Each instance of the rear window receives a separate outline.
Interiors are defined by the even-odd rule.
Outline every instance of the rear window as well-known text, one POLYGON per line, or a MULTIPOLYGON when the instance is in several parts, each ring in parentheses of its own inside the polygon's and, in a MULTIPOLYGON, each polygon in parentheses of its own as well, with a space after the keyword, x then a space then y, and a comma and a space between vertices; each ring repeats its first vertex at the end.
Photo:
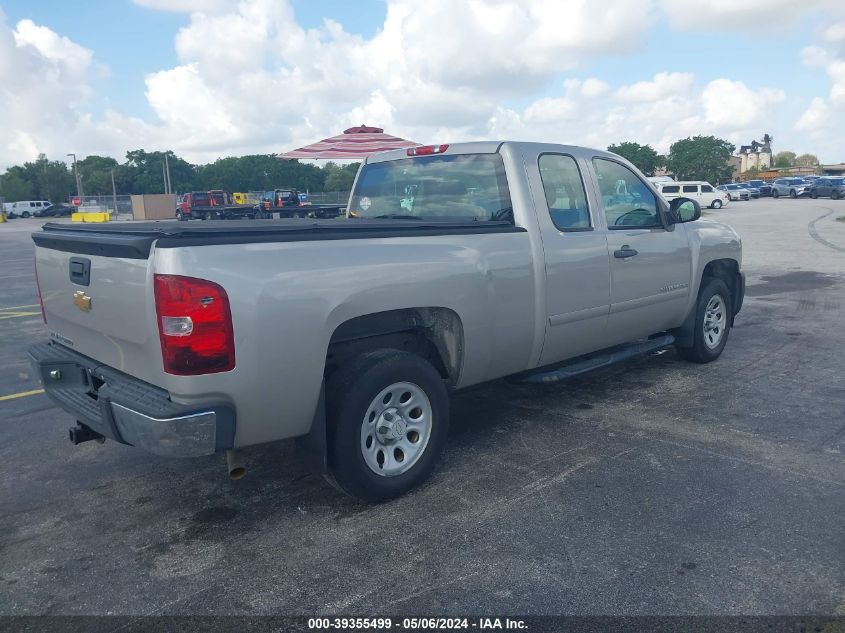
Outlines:
POLYGON ((408 218, 481 221, 502 220, 513 222, 512 204, 502 159, 499 154, 468 154, 418 157, 365 165, 362 169, 350 200, 349 211, 351 217, 374 218, 399 217, 408 218))
POLYGON ((680 189, 678 185, 672 185, 668 186, 664 186, 661 188, 661 192, 664 193, 678 193, 680 189))

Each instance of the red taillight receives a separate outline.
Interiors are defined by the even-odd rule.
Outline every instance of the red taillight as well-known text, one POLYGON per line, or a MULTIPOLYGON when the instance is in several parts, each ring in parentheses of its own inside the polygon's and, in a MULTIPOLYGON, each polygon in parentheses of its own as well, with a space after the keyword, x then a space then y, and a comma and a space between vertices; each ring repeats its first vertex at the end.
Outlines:
POLYGON ((34 262, 35 277, 38 296, 41 313, 43 321, 46 325, 46 315, 39 281, 38 277, 37 266, 37 262, 34 262))
POLYGON ((234 336, 229 302, 225 290, 219 285, 209 281, 190 277, 173 275, 154 275, 154 288, 159 331, 165 372, 177 375, 196 375, 229 371, 235 367, 234 336))
POLYGON ((445 152, 449 146, 448 144, 442 144, 440 145, 434 145, 413 147, 407 149, 406 154, 408 156, 416 156, 436 154, 445 152))

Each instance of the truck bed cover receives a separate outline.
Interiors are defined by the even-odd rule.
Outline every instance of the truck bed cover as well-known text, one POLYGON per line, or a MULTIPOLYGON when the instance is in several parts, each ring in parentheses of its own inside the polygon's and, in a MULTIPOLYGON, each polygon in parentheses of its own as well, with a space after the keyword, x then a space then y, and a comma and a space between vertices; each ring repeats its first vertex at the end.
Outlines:
POLYGON ((83 224, 47 223, 32 236, 36 246, 73 253, 140 259, 147 259, 154 242, 158 248, 265 242, 287 242, 448 235, 524 232, 525 228, 517 227, 507 221, 376 219, 355 218, 347 220, 329 219, 310 219, 225 221, 190 224, 167 221, 133 222, 119 222, 106 225, 83 224))

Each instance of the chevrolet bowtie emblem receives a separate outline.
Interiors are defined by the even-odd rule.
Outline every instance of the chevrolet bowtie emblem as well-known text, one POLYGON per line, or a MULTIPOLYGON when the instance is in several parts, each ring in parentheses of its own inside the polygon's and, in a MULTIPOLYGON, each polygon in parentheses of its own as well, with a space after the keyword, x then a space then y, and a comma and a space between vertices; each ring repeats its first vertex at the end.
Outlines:
POLYGON ((76 307, 83 311, 90 311, 92 303, 91 297, 86 295, 83 291, 76 291, 74 294, 74 298, 73 300, 76 307))

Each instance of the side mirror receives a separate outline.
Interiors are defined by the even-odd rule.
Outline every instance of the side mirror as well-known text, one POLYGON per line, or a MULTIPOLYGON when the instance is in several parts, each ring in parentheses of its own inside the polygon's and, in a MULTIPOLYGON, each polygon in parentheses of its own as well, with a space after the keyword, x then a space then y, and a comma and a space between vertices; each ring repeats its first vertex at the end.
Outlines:
POLYGON ((691 222, 700 219, 701 215, 701 208, 698 202, 692 199, 680 197, 672 200, 669 205, 670 213, 674 223, 682 223, 691 222))

